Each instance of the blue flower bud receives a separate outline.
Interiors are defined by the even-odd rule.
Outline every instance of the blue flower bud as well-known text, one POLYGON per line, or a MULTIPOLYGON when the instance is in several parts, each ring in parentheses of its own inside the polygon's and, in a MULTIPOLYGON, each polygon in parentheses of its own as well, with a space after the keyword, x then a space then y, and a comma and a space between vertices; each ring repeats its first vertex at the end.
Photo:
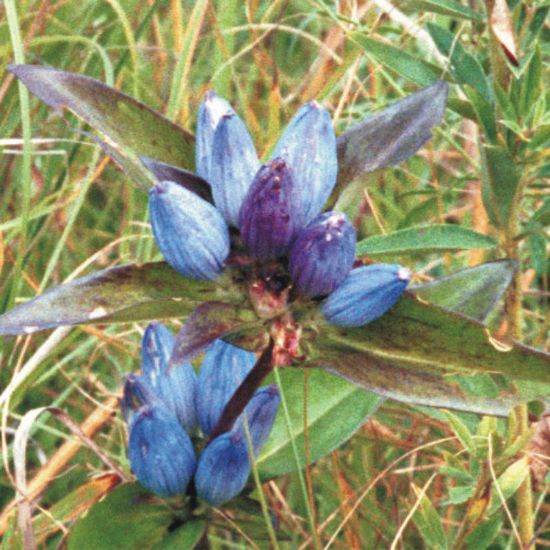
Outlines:
POLYGON ((260 261, 276 258, 286 253, 300 228, 299 221, 300 204, 297 200, 295 181, 288 165, 283 159, 276 158, 261 168, 255 178, 241 208, 239 220, 239 226, 243 240, 250 253, 260 261))
POLYGON ((186 363, 172 367, 169 366, 170 357, 174 346, 174 338, 170 330, 160 323, 151 323, 147 328, 143 337, 141 350, 143 375, 158 398, 167 409, 176 416, 181 425, 189 432, 193 431, 197 424, 195 408, 196 376, 191 363, 186 363))
POLYGON ((126 378, 123 390, 123 396, 120 402, 121 408, 125 419, 127 423, 131 422, 135 415, 143 406, 156 404, 158 400, 157 397, 148 383, 143 377, 135 374, 129 374, 126 378))
POLYGON ((257 390, 245 410, 245 415, 240 416, 233 430, 244 430, 243 422, 246 415, 253 451, 255 456, 257 455, 267 440, 271 432, 280 403, 280 396, 278 388, 275 384, 257 390))
POLYGON ((305 226, 319 214, 335 186, 338 168, 337 159, 336 139, 329 113, 315 101, 310 101, 299 109, 290 122, 277 144, 272 157, 281 157, 289 164, 297 184, 301 209, 301 227, 305 226))
POLYGON ((172 182, 164 181, 151 188, 149 205, 152 227, 155 240, 165 259, 173 268, 185 276, 197 279, 214 279, 223 269, 223 264, 229 253, 230 244, 228 229, 221 215, 214 206, 203 200, 193 193, 172 182))
POLYGON ((224 115, 234 113, 234 111, 229 103, 224 99, 217 96, 213 91, 209 91, 206 95, 205 99, 199 108, 198 114, 196 134, 195 156, 196 174, 210 183, 210 171, 214 134, 217 126, 220 120, 224 115))
POLYGON ((407 269, 399 265, 375 264, 353 269, 344 281, 324 302, 322 306, 322 313, 330 323, 341 326, 361 326, 379 317, 392 307, 403 293, 410 279, 411 274, 407 269))
POLYGON ((210 168, 210 181, 215 204, 228 224, 236 227, 238 223, 240 208, 247 193, 260 166, 254 145, 245 125, 236 114, 227 114, 222 117, 218 124, 214 134, 212 156, 210 168))
POLYGON ((200 456, 195 477, 195 484, 198 495, 211 505, 218 506, 230 500, 241 492, 245 486, 250 473, 250 463, 247 444, 244 435, 241 431, 236 432, 232 431, 221 435, 214 439, 204 450, 200 456))
POLYGON ((221 340, 216 340, 206 352, 198 378, 196 397, 196 407, 199 423, 203 432, 208 435, 214 430, 228 401, 255 364, 256 358, 255 354, 236 347, 226 343, 221 340))
POLYGON ((190 438, 174 417, 169 414, 162 406, 146 405, 137 411, 130 424, 128 455, 132 469, 137 478, 142 485, 159 496, 166 497, 184 493, 196 467, 196 458, 190 438))
POLYGON ((289 263, 291 278, 295 287, 304 294, 310 297, 322 296, 330 293, 346 278, 352 267, 355 256, 356 234, 355 229, 343 213, 326 212, 317 217, 298 236, 291 249, 289 263))

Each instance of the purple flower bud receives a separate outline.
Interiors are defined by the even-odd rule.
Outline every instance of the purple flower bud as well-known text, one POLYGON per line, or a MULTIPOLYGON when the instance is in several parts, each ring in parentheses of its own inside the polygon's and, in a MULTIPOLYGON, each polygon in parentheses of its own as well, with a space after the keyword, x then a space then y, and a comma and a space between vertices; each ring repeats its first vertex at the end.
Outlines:
POLYGON ((219 506, 230 500, 241 492, 245 486, 250 473, 250 463, 247 444, 241 432, 228 432, 217 437, 206 447, 200 456, 195 476, 195 484, 198 495, 213 506, 219 506))
POLYGON ((196 174, 210 183, 210 171, 214 134, 217 126, 221 118, 227 114, 233 114, 234 111, 229 103, 224 99, 216 95, 212 90, 206 93, 205 99, 199 107, 196 134, 195 156, 196 174))
POLYGON ((128 455, 132 469, 141 484, 148 489, 158 495, 164 497, 176 495, 184 493, 196 467, 196 460, 194 450, 190 438, 177 421, 162 406, 146 405, 137 411, 130 424, 128 455))
POLYGON ((338 166, 337 162, 336 139, 329 113, 315 101, 310 101, 299 109, 290 122, 277 144, 272 157, 282 157, 290 166, 297 185, 298 197, 301 207, 300 211, 301 215, 300 223, 302 227, 306 225, 319 214, 335 186, 338 166))
POLYGON ((197 279, 214 279, 223 269, 223 264, 229 253, 230 244, 228 229, 221 215, 214 206, 203 200, 193 193, 172 182, 164 181, 154 186, 151 191, 149 204, 152 227, 155 240, 165 259, 173 268, 185 276, 197 279))
POLYGON ((240 208, 247 193, 260 166, 254 145, 245 125, 236 114, 228 114, 223 116, 218 124, 214 135, 212 155, 210 169, 210 181, 215 204, 228 224, 236 227, 238 223, 240 208))
POLYGON ((208 435, 214 430, 228 401, 255 364, 256 358, 255 354, 236 347, 226 343, 221 340, 216 340, 206 352, 198 378, 196 397, 196 407, 199 423, 203 432, 208 435))
POLYGON ((280 158, 276 158, 261 168, 255 178, 241 208, 239 220, 239 226, 243 240, 250 253, 257 259, 262 261, 279 257, 287 252, 301 226, 299 224, 299 212, 300 204, 297 200, 295 181, 287 163, 280 158))
POLYGON ((195 409, 196 375, 190 363, 186 363, 172 367, 168 366, 174 343, 174 338, 171 332, 163 325, 159 323, 151 323, 147 328, 143 337, 141 351, 143 376, 157 397, 168 410, 174 414, 185 430, 192 433, 197 423, 195 409))
POLYGON ((244 430, 243 421, 245 416, 247 421, 254 454, 256 456, 259 452, 267 440, 271 432, 280 403, 280 396, 278 388, 275 384, 257 390, 245 410, 245 415, 240 416, 232 431, 240 430, 244 430))
POLYGON ((317 217, 298 236, 291 249, 289 260, 290 273, 294 286, 301 292, 310 297, 322 296, 330 293, 346 278, 352 267, 355 255, 356 235, 355 229, 343 213, 326 212, 317 217))
POLYGON ((404 291, 410 279, 410 271, 399 265, 376 264, 353 269, 344 281, 324 302, 322 306, 322 313, 330 323, 341 326, 360 326, 374 320, 382 315, 395 304, 404 291))

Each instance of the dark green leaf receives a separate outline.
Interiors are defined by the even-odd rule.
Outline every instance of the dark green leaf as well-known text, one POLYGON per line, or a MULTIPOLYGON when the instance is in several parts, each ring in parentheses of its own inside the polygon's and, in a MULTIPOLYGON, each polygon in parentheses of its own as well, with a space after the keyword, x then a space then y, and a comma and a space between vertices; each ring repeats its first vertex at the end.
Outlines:
POLYGON ((357 255, 364 255, 372 257, 391 254, 424 253, 428 252, 457 250, 480 249, 492 248, 496 246, 496 241, 491 237, 457 225, 433 224, 399 230, 385 235, 377 235, 360 241, 357 245, 357 255))
POLYGON ((205 521, 201 520, 191 520, 175 530, 153 547, 153 550, 191 550, 196 547, 205 532, 207 525, 205 521))
POLYGON ((466 269, 445 277, 411 288, 415 295, 423 300, 483 322, 503 295, 510 283, 513 275, 517 268, 517 262, 508 260, 490 262, 466 269))
POLYGON ((437 47, 441 53, 450 59, 451 67, 451 71, 458 84, 465 85, 469 85, 476 89, 487 101, 491 101, 491 94, 488 82, 482 67, 478 60, 463 48, 458 38, 450 32, 439 26, 428 22, 427 27, 437 47))
POLYGON ((321 325, 314 349, 316 354, 311 360, 311 365, 324 368, 379 394, 407 402, 504 416, 513 404, 526 400, 526 395, 503 390, 497 398, 469 395, 452 375, 461 374, 470 376, 480 373, 502 374, 510 382, 529 382, 531 395, 527 399, 533 399, 537 391, 540 398, 548 394, 550 381, 550 355, 517 343, 503 344, 495 341, 480 323, 444 309, 420 302, 407 293, 390 311, 375 321, 362 327, 342 328, 326 324, 321 325))
POLYGON ((494 107, 486 98, 475 89, 471 88, 466 88, 464 91, 469 100, 476 115, 477 122, 481 127, 488 141, 493 144, 497 142, 497 127, 494 107))
POLYGON ((537 275, 542 277, 545 273, 546 275, 548 259, 547 249, 548 239, 542 233, 534 232, 529 235, 528 239, 531 261, 531 263, 537 275))
POLYGON ((495 216, 499 226, 503 227, 508 223, 513 203, 516 199, 516 193, 519 182, 519 174, 516 165, 507 150, 501 146, 484 146, 482 149, 482 157, 483 169, 482 173, 485 190, 484 202, 487 210, 495 216))
POLYGON ((447 107, 456 113, 463 117, 471 120, 477 123, 478 119, 476 113, 469 101, 464 100, 456 98, 449 98, 447 101, 447 107))
POLYGON ((146 491, 137 483, 122 486, 114 491, 102 501, 97 504, 81 519, 75 523, 68 538, 67 550, 146 550, 151 548, 163 538, 173 518, 172 510, 163 502, 146 491))
POLYGON ((128 265, 107 269, 59 286, 9 311, 0 317, 0 335, 27 334, 64 325, 124 322, 186 316, 205 300, 224 300, 229 302, 235 299, 235 290, 230 275, 226 273, 214 282, 188 279, 179 274, 163 261, 140 265, 128 265))
POLYGON ((458 18, 476 21, 483 21, 485 17, 481 14, 452 0, 413 0, 412 7, 424 10, 430 12, 449 16, 454 18, 458 18))
POLYGON ((146 187, 153 181, 139 160, 139 156, 145 156, 190 170, 194 170, 194 156, 193 137, 188 133, 142 103, 94 79, 81 75, 33 65, 14 65, 9 68, 36 96, 60 113, 67 109, 86 122, 96 131, 99 141, 106 150, 137 183, 146 187))
POLYGON ((374 171, 403 161, 411 156, 432 137, 432 128, 440 123, 444 113, 447 94, 447 85, 441 81, 437 81, 361 122, 343 133, 337 140, 339 169, 337 194, 342 186, 347 184, 361 173, 374 171))
POLYGON ((482 523, 473 530, 466 538, 466 542, 468 550, 484 550, 489 547, 501 530, 502 526, 502 516, 496 516, 482 523))
POLYGON ((542 59, 539 47, 535 45, 535 51, 531 59, 527 70, 524 77, 521 81, 521 88, 520 109, 523 116, 528 114, 531 107, 540 96, 543 91, 542 88, 542 59))
POLYGON ((370 38, 359 32, 353 32, 348 36, 361 46, 366 52, 380 63, 394 71, 401 76, 421 86, 426 86, 434 82, 438 77, 441 72, 441 69, 407 53, 402 49, 374 39, 370 38))
MULTIPOLYGON (((307 432, 311 461, 315 461, 339 446, 353 435, 369 416, 375 412, 382 400, 379 396, 369 393, 346 381, 319 370, 311 370, 307 380, 307 432)), ((283 414, 279 412, 269 439, 258 460, 258 466, 262 478, 267 479, 292 471, 296 469, 291 441, 283 414)), ((304 371, 300 369, 285 369, 280 372, 286 401, 289 407, 292 429, 292 434, 297 446, 301 462, 305 465, 304 434, 304 371)))

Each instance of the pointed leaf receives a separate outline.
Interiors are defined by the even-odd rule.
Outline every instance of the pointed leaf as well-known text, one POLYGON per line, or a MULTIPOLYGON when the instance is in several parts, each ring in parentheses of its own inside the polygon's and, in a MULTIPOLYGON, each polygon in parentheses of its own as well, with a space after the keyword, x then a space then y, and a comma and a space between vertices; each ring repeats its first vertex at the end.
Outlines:
POLYGON ((198 306, 187 319, 183 327, 175 338, 174 348, 170 361, 171 365, 176 365, 190 361, 207 348, 214 340, 242 330, 257 328, 261 329, 262 323, 250 309, 244 308, 226 303, 218 302, 205 302, 198 306))
POLYGON ((511 281, 512 277, 518 266, 517 262, 510 260, 502 260, 482 264, 421 285, 409 289, 420 299, 467 316, 483 322, 504 294, 511 281))
POLYGON ((514 402, 525 400, 526 394, 518 395, 508 391, 500 395, 497 400, 468 395, 450 375, 486 373, 502 374, 510 382, 531 382, 529 398, 534 398, 536 390, 540 399, 548 394, 550 379, 550 354, 514 342, 505 344, 492 339, 486 328, 476 321, 432 305, 421 303, 407 293, 386 315, 365 326, 345 329, 325 324, 320 327, 315 349, 319 354, 316 365, 328 369, 373 391, 405 401, 489 413, 499 415, 508 410, 514 402), (389 376, 390 368, 395 374, 389 376))
POLYGON ((0 335, 27 334, 64 325, 124 322, 186 316, 206 299, 223 299, 230 301, 236 297, 235 288, 228 273, 224 274, 215 281, 194 280, 183 277, 164 262, 154 262, 141 265, 128 265, 110 268, 56 287, 25 303, 17 306, 0 317, 0 335))
POLYGON ((134 99, 94 79, 81 75, 34 65, 12 65, 10 69, 28 88, 34 94, 60 114, 67 109, 86 122, 97 132, 98 140, 133 180, 147 188, 152 183, 152 179, 139 161, 139 156, 146 156, 171 164, 192 170, 194 166, 194 156, 193 137, 187 132, 169 121, 160 114, 134 99))
POLYGON ((127 550, 131 548, 150 548, 164 537, 173 519, 173 513, 168 505, 135 483, 121 486, 96 505, 72 527, 67 543, 68 550, 127 550))
POLYGON ((212 193, 208 183, 200 177, 188 171, 169 164, 164 163, 141 155, 140 159, 142 163, 155 177, 159 181, 172 181, 193 192, 208 202, 213 203, 212 193))
POLYGON ((474 21, 483 21, 485 16, 453 0, 413 0, 412 4, 413 4, 415 8, 421 9, 426 11, 463 19, 468 19, 474 21))
MULTIPOLYGON (((366 392, 354 385, 320 370, 311 370, 307 380, 307 433, 310 455, 312 463, 339 446, 352 436, 355 432, 378 407, 382 401, 379 396, 366 392)), ((304 434, 304 371, 300 369, 283 369, 280 375, 291 420, 292 434, 288 433, 284 415, 279 412, 270 436, 257 461, 260 474, 264 480, 295 470, 296 466, 292 448, 292 437, 296 443, 301 464, 305 464, 304 434)))
POLYGON ((361 173, 374 171, 403 161, 411 156, 423 146, 432 136, 432 128, 441 122, 444 112, 447 95, 447 86, 442 80, 436 82, 364 120, 343 133, 337 140, 339 167, 338 184, 337 188, 347 184, 361 173))
POLYGON ((493 248, 497 245, 497 241, 491 237, 457 225, 447 224, 431 224, 399 230, 385 235, 376 235, 360 241, 357 245, 357 255, 364 255, 374 257, 382 255, 395 254, 424 253, 428 252, 493 248))

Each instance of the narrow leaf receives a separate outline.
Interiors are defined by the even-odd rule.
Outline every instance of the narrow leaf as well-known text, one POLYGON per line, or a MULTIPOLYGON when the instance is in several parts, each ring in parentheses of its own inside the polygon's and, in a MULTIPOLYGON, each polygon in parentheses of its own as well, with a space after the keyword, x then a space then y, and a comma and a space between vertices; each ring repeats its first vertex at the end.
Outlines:
POLYGON ((67 109, 86 122, 96 131, 99 141, 131 178, 147 188, 152 180, 140 162, 138 156, 146 156, 167 163, 192 170, 194 166, 194 149, 192 136, 184 130, 169 121, 160 114, 134 99, 94 79, 81 75, 34 65, 12 65, 10 69, 28 88, 34 94, 60 114, 67 109))
POLYGON ((436 80, 441 70, 437 67, 407 53, 402 49, 374 39, 370 38, 359 32, 352 32, 349 36, 354 41, 360 45, 366 52, 382 64, 391 69, 401 76, 421 86, 426 86, 436 80))
POLYGON ((440 517, 436 509, 426 494, 421 495, 421 490, 413 483, 412 487, 417 499, 420 498, 420 502, 417 511, 413 517, 413 520, 424 540, 428 548, 440 550, 445 550, 448 546, 440 517))
POLYGON ((480 62, 472 55, 465 50, 455 35, 440 26, 428 22, 427 27, 439 51, 444 55, 450 59, 451 67, 451 71, 457 83, 474 87, 483 97, 489 101, 491 100, 491 94, 488 82, 480 62))
MULTIPOLYGON (((374 413, 382 401, 379 396, 366 392, 352 384, 325 372, 313 370, 309 372, 307 380, 308 389, 307 400, 307 436, 311 460, 315 461, 339 446, 353 435, 369 416, 374 413)), ((292 424, 292 434, 288 433, 283 414, 279 414, 276 420, 269 439, 258 459, 258 468, 262 478, 267 479, 295 470, 291 438, 295 439, 301 463, 305 466, 304 429, 304 371, 300 369, 283 369, 280 374, 292 424)))
POLYGON ((154 546, 152 550, 193 550, 199 543, 205 532, 207 525, 205 521, 198 519, 186 521, 184 525, 176 529, 154 546))
POLYGON ((468 428, 462 421, 459 417, 453 414, 448 411, 444 411, 446 417, 451 427, 462 444, 465 449, 470 455, 475 456, 476 450, 475 443, 473 437, 468 428))
POLYGON ((442 81, 437 81, 432 84, 382 110, 344 132, 337 140, 339 169, 337 194, 341 188, 363 172, 371 172, 404 161, 418 151, 432 136, 432 128, 440 123, 443 117, 447 95, 447 85, 442 81))
POLYGON ((493 497, 488 513, 490 516, 502 507, 502 497, 506 500, 512 496, 519 488, 530 472, 529 462, 527 457, 523 457, 512 464, 500 475, 497 481, 501 496, 497 490, 492 491, 493 497))
POLYGON ((382 255, 395 254, 400 255, 410 253, 478 249, 494 248, 497 244, 496 240, 491 237, 457 225, 433 224, 399 230, 385 235, 377 235, 360 241, 357 245, 357 255, 364 255, 374 257, 382 255))
POLYGON ((172 365, 182 364, 190 361, 210 345, 215 340, 244 329, 256 329, 261 332, 262 323, 251 309, 241 307, 221 302, 204 302, 195 309, 187 319, 183 327, 175 338, 174 347, 170 361, 172 365))
POLYGON ((410 288, 418 298, 483 322, 504 294, 511 281, 512 277, 518 266, 517 262, 509 260, 502 260, 482 264, 424 284, 410 288))
POLYGON ((29 334, 38 331, 65 325, 125 322, 186 316, 206 299, 222 299, 229 301, 235 298, 235 290, 229 274, 224 274, 214 282, 188 279, 179 274, 164 262, 155 262, 141 265, 128 265, 110 268, 59 286, 23 304, 17 306, 0 317, 0 335, 29 334))
POLYGON ((413 0, 412 5, 418 9, 422 9, 429 12, 436 13, 453 17, 475 21, 483 21, 484 19, 483 15, 467 7, 462 5, 458 2, 451 0, 413 0))

